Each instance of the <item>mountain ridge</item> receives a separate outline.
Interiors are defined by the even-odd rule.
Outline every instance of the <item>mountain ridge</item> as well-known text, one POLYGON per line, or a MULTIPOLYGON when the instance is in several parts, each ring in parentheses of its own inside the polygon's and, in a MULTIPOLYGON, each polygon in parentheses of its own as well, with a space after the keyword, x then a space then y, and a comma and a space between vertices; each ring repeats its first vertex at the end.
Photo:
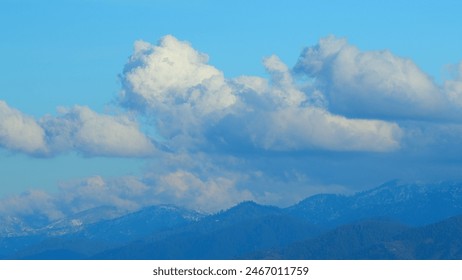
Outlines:
MULTIPOLYGON (((258 256, 268 259, 268 255, 285 257, 293 244, 300 244, 295 248, 304 248, 303 242, 311 242, 309 247, 315 247, 322 243, 327 249, 329 244, 336 244, 340 248, 356 243, 349 252, 355 252, 359 255, 343 253, 339 248, 336 257, 359 257, 376 258, 387 256, 391 258, 409 256, 422 259, 426 255, 414 253, 412 238, 403 235, 403 240, 393 241, 403 229, 416 229, 416 236, 426 235, 417 231, 433 231, 432 225, 458 215, 462 215, 462 185, 457 183, 419 184, 401 184, 395 181, 377 187, 350 195, 328 194, 314 195, 286 208, 264 205, 251 201, 244 201, 228 209, 212 214, 205 214, 172 205, 156 205, 143 208, 135 212, 128 213, 109 207, 91 209, 45 225, 43 220, 37 221, 38 229, 27 225, 26 220, 19 219, 15 222, 28 230, 14 234, 8 227, 9 231, 0 238, 0 258, 9 259, 64 258, 91 259, 225 259, 258 256), (403 252, 395 256, 388 248, 393 248, 393 244, 401 244, 403 252), (374 235, 390 232, 381 239, 375 239, 374 235), (269 255, 260 254, 256 252, 268 252, 269 255), (342 239, 345 244, 340 246, 342 239)), ((307 248, 300 256, 316 258, 307 248)), ((462 235, 462 229, 443 224, 451 230, 462 235)), ((453 235, 454 243, 458 244, 457 235, 453 235)), ((324 257, 335 257, 326 253, 324 257)))

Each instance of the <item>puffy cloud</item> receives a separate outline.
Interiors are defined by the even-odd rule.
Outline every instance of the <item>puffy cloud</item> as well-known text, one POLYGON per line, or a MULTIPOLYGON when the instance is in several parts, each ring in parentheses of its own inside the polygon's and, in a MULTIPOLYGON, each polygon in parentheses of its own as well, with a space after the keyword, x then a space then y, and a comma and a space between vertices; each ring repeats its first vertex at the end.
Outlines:
POLYGON ((8 106, 6 102, 0 100, 0 146, 11 150, 34 154, 43 153, 46 149, 46 145, 44 136, 45 134, 43 130, 34 119, 25 115, 19 111, 8 106))
POLYGON ((4 101, 0 101, 0 146, 13 151, 17 151, 36 156, 51 156, 61 152, 76 151, 86 156, 144 157, 153 155, 155 148, 153 142, 140 131, 138 123, 127 115, 120 115, 116 116, 99 114, 84 106, 75 106, 69 109, 61 108, 58 116, 46 116, 37 121, 15 109, 9 107, 4 101))
POLYGON ((263 127, 259 122, 259 127, 255 128, 256 134, 253 139, 266 149, 273 150, 280 150, 321 149, 339 151, 364 151, 385 152, 399 148, 402 132, 398 125, 389 123, 382 121, 370 120, 348 119, 344 117, 331 114, 323 109, 310 107, 308 108, 292 108, 281 110, 271 113, 265 121, 263 127))
POLYGON ((44 191, 40 190, 30 190, 19 195, 13 196, 8 197, 3 199, 0 204, 0 214, 3 216, 41 216, 47 219, 52 220, 64 217, 64 214, 57 206, 57 201, 55 197, 44 191))
POLYGON ((154 146, 149 138, 146 137, 139 129, 138 124, 127 116, 122 115, 116 116, 98 114, 87 107, 79 106, 75 106, 69 109, 61 108, 60 113, 58 117, 47 116, 42 119, 41 124, 45 129, 50 148, 54 152, 63 151, 73 149, 82 153, 88 156, 120 156, 125 157, 150 156, 154 151, 154 146))
POLYGON ((394 119, 407 118, 416 119, 433 118, 444 113, 444 109, 447 105, 447 99, 438 86, 434 84, 431 78, 420 70, 417 65, 410 60, 396 56, 388 51, 373 51, 363 52, 351 45, 345 40, 331 36, 321 39, 317 45, 304 49, 294 70, 315 79, 317 87, 326 95, 329 105, 329 109, 333 112, 348 116, 368 118, 377 118, 394 119))
POLYGON ((123 72, 122 79, 124 87, 121 93, 121 103, 129 107, 133 106, 169 110, 169 106, 174 105, 188 104, 194 106, 195 112, 199 114, 205 114, 226 108, 235 103, 236 99, 226 84, 222 72, 207 64, 208 58, 205 54, 200 53, 192 48, 188 43, 181 42, 172 36, 166 36, 160 40, 158 47, 142 41, 136 41, 133 53, 123 72))
POLYGON ((114 207, 121 212, 134 211, 144 206, 150 205, 162 202, 153 195, 152 188, 144 184, 139 178, 131 177, 121 177, 113 179, 105 179, 99 176, 95 176, 66 182, 61 185, 56 192, 50 193, 39 190, 30 190, 23 193, 5 198, 0 201, 0 216, 21 217, 31 217, 36 220, 38 215, 44 219, 44 226, 48 222, 62 218, 79 212, 98 207, 105 206, 109 206, 114 207))
MULTIPOLYGON (((0 103, 0 129, 11 123, 14 118, 21 119, 23 126, 34 127, 36 148, 13 147, 14 138, 21 134, 0 130, 0 146, 32 154, 55 154, 68 151, 76 151, 86 156, 152 157, 144 174, 137 177, 104 178, 97 176, 63 184, 55 195, 33 192, 10 198, 1 211, 32 213, 42 206, 42 214, 52 219, 106 204, 130 211, 147 205, 168 203, 211 212, 228 207, 242 200, 250 199, 265 203, 287 205, 305 197, 329 189, 335 192, 348 192, 341 180, 352 177, 352 170, 372 170, 366 180, 381 180, 399 168, 404 168, 407 163, 392 164, 425 151, 430 157, 437 153, 445 155, 460 139, 460 124, 444 125, 435 122, 431 128, 423 118, 433 118, 446 108, 455 109, 448 103, 462 104, 462 64, 458 66, 454 79, 439 87, 410 60, 398 57, 387 51, 362 52, 342 39, 331 37, 322 39, 318 45, 304 50, 295 68, 291 69, 275 55, 265 58, 262 63, 268 73, 267 77, 245 76, 226 78, 220 70, 209 64, 207 56, 197 51, 188 43, 167 35, 156 45, 138 41, 121 76, 122 88, 119 98, 121 107, 133 111, 123 115, 104 115, 82 106, 60 109, 57 115, 44 117, 37 121, 0 103), (155 134, 156 143, 142 132, 135 118, 138 113, 155 134), (310 78, 305 80, 294 74, 294 70, 310 78), (400 149, 401 153, 388 153, 400 149), (372 169, 380 170, 376 176, 372 169)), ((401 174, 413 172, 409 166, 401 174)))
POLYGON ((39 190, 30 190, 23 193, 5 198, 0 201, 0 216, 7 217, 16 217, 30 219, 37 227, 45 226, 50 222, 76 213, 97 207, 104 206, 111 206, 123 212, 136 210, 144 206, 160 202, 152 197, 145 197, 150 188, 137 179, 129 177, 122 177, 111 180, 105 179, 99 176, 95 176, 74 181, 67 182, 60 186, 57 192, 50 193, 39 190))
MULTIPOLYGON (((149 190, 149 188, 138 180, 131 177, 122 177, 111 180, 105 179, 99 176, 95 176, 71 182, 68 182, 60 187, 57 197, 59 198, 58 207, 67 213, 75 213, 101 206, 112 206, 122 210, 134 211, 145 205, 147 198, 145 197, 149 190)), ((149 205, 158 201, 149 201, 149 205)))
POLYGON ((198 175, 188 171, 182 170, 178 170, 159 176, 155 175, 156 194, 164 201, 170 201, 188 208, 197 209, 208 212, 212 212, 232 206, 243 200, 250 200, 255 199, 250 191, 246 190, 238 190, 235 186, 234 180, 226 177, 209 176, 208 178, 202 179, 198 175))
POLYGON ((203 142, 201 138, 205 127, 211 125, 224 114, 229 107, 236 103, 237 99, 224 77, 222 72, 207 63, 208 57, 192 48, 188 43, 182 42, 171 36, 164 36, 157 46, 141 41, 135 43, 134 51, 125 67, 121 78, 123 86, 120 96, 120 102, 124 107, 145 112, 153 121, 159 134, 170 141, 169 146, 195 147, 198 142, 203 142))
POLYGON ((289 69, 277 56, 274 55, 264 60, 264 65, 267 71, 271 76, 272 83, 273 87, 269 91, 270 95, 275 99, 274 107, 296 107, 301 105, 307 100, 307 96, 296 87, 289 69))
POLYGON ((39 227, 45 225, 49 222, 74 214, 91 209, 103 206, 115 207, 120 213, 124 213, 138 210, 143 207, 159 204, 173 204, 191 209, 197 209, 211 213, 234 205, 243 200, 256 199, 249 190, 237 189, 235 179, 218 175, 207 174, 207 178, 201 178, 199 173, 182 169, 172 170, 164 169, 157 172, 152 172, 139 177, 129 176, 110 179, 97 176, 90 177, 64 183, 59 187, 58 191, 53 193, 37 190, 32 190, 0 200, 0 217, 18 217, 36 219, 41 216, 39 227))
POLYGON ((179 41, 171 36, 165 36, 156 47, 142 41, 135 43, 134 51, 121 76, 123 87, 120 97, 120 103, 124 106, 154 118, 156 129, 169 147, 174 150, 188 149, 195 150, 218 145, 251 146, 255 149, 286 151, 310 149, 320 149, 340 151, 389 151, 399 147, 399 127, 395 124, 382 121, 369 121, 345 118, 320 109, 325 103, 325 97, 316 89, 301 89, 294 80, 290 70, 277 56, 270 56, 264 60, 264 65, 270 76, 269 80, 259 77, 244 76, 229 80, 224 78, 223 73, 207 63, 207 57, 192 48, 190 44, 179 41))
POLYGON ((402 132, 397 124, 374 120, 349 119, 342 116, 332 114, 323 108, 324 101, 314 90, 311 94, 306 94, 297 88, 289 70, 275 55, 263 61, 271 77, 271 87, 265 88, 259 94, 272 100, 273 107, 263 111, 249 119, 249 131, 252 142, 267 150, 287 151, 313 149, 320 149, 338 151, 366 151, 383 152, 398 149, 402 132))

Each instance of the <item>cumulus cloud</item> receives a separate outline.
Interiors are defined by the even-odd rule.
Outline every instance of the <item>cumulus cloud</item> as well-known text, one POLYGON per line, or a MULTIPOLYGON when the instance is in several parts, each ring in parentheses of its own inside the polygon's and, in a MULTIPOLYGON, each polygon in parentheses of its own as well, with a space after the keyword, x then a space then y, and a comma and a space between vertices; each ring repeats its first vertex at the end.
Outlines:
POLYGON ((128 157, 147 156, 152 155, 154 148, 152 141, 140 131, 137 122, 124 115, 115 116, 98 114, 87 107, 81 106, 75 106, 69 109, 61 108, 58 117, 48 116, 42 118, 41 123, 46 133, 49 146, 52 152, 57 152, 69 150, 75 150, 87 156, 115 156, 128 157))
POLYGON ((204 143, 204 130, 211 126, 226 113, 229 107, 236 103, 237 99, 232 90, 226 81, 222 72, 207 63, 208 57, 192 48, 190 44, 178 40, 172 36, 166 36, 160 40, 159 45, 154 45, 141 41, 135 43, 134 51, 124 69, 121 79, 123 87, 119 97, 121 105, 131 110, 144 112, 147 118, 161 137, 168 140, 167 146, 177 149, 196 149, 198 145, 204 143))
POLYGON ((122 212, 132 212, 147 206, 158 204, 172 204, 211 213, 234 205, 243 200, 251 200, 255 198, 249 190, 236 188, 236 181, 231 178, 218 175, 214 176, 210 174, 205 178, 201 178, 200 174, 182 169, 172 170, 164 169, 157 172, 151 172, 139 177, 128 176, 109 179, 98 176, 90 177, 63 183, 56 192, 50 193, 38 190, 32 190, 0 200, 0 217, 10 216, 15 217, 35 217, 40 216, 45 221, 42 225, 46 225, 48 221, 53 221, 74 214, 101 206, 111 206, 122 212))
POLYGON ((122 77, 123 90, 120 95, 121 104, 126 107, 138 110, 148 110, 150 114, 165 116, 157 119, 156 126, 164 135, 171 138, 187 131, 191 132, 200 128, 204 123, 196 123, 205 119, 213 121, 212 113, 219 113, 235 103, 236 98, 226 83, 222 72, 207 63, 208 57, 192 48, 188 43, 182 42, 171 36, 163 37, 157 46, 141 41, 135 43, 134 51, 124 69, 122 77))
POLYGON ((410 60, 395 55, 388 51, 371 51, 363 52, 343 39, 330 36, 320 40, 318 44, 304 49, 295 67, 295 71, 314 79, 318 88, 324 93, 328 100, 330 111, 347 116, 367 118, 404 119, 416 119, 433 118, 444 113, 443 109, 447 107, 447 99, 443 93, 430 77, 421 71, 415 63, 410 60))
POLYGON ((6 216, 27 218, 32 216, 35 221, 39 216, 43 220, 42 226, 50 222, 79 212, 98 207, 105 206, 111 206, 122 211, 131 211, 138 210, 141 206, 151 205, 159 201, 145 195, 149 193, 149 187, 143 184, 140 180, 129 177, 121 177, 113 180, 105 179, 99 176, 94 176, 64 183, 60 187, 57 192, 51 193, 39 190, 30 190, 23 193, 5 198, 0 201, 0 215, 4 217, 6 216))
MULTIPOLYGON (((226 78, 222 71, 208 64, 208 57, 188 44, 168 35, 154 45, 142 41, 135 43, 134 51, 121 75, 122 89, 119 97, 120 105, 141 115, 155 128, 161 145, 167 148, 158 153, 158 162, 143 176, 126 185, 136 184, 141 195, 129 201, 170 202, 187 207, 211 211, 229 206, 243 199, 253 199, 261 202, 282 204, 295 202, 299 194, 311 194, 327 187, 310 180, 308 173, 330 172, 330 158, 321 169, 316 167, 317 161, 304 159, 290 161, 291 152, 333 151, 338 152, 361 152, 364 157, 374 151, 377 162, 384 158, 390 159, 396 154, 388 152, 404 148, 410 153, 411 146, 419 147, 428 145, 417 139, 415 135, 423 135, 428 139, 430 134, 435 133, 431 147, 448 131, 439 127, 429 131, 415 130, 415 123, 421 123, 420 128, 425 127, 425 120, 443 116, 445 111, 455 111, 450 98, 457 100, 460 95, 459 84, 462 71, 457 69, 455 79, 439 86, 412 61, 395 55, 388 51, 375 51, 363 52, 343 39, 329 37, 321 40, 318 45, 306 48, 302 53, 296 66, 292 69, 274 55, 265 58, 262 63, 268 73, 268 77, 246 76, 226 78), (254 154, 263 158, 253 158, 254 154)), ((343 176, 351 171, 349 166, 357 159, 348 159, 334 171, 343 176)), ((343 186, 332 183, 331 188, 336 191, 345 191, 343 186)), ((362 160, 357 169, 367 167, 367 160, 362 160)), ((359 153, 342 153, 350 156, 359 153)), ((451 139, 459 137, 456 132, 451 139)))
POLYGON ((75 106, 71 108, 60 108, 58 116, 48 115, 38 120, 27 116, 15 109, 9 107, 4 101, 0 101, 0 146, 9 150, 21 152, 35 156, 52 156, 62 152, 75 151, 86 156, 147 157, 152 155, 155 150, 152 140, 140 131, 138 123, 127 115, 120 115, 116 116, 99 114, 84 106, 75 106))
MULTIPOLYGON (((174 152, 185 150, 194 151, 231 145, 248 149, 261 150, 289 151, 318 149, 337 151, 363 151, 382 152, 398 149, 401 132, 397 123, 368 119, 350 118, 335 111, 341 106, 357 112, 375 107, 369 104, 363 108, 354 96, 380 103, 380 97, 368 97, 370 91, 387 99, 400 98, 399 94, 409 94, 402 100, 413 100, 423 106, 436 106, 437 100, 428 100, 433 91, 432 85, 413 63, 396 57, 388 53, 361 53, 344 40, 333 38, 322 39, 319 45, 305 50, 296 68, 318 79, 315 85, 302 87, 294 78, 290 69, 275 54, 263 60, 263 64, 270 78, 248 76, 226 79, 221 71, 208 63, 208 57, 193 48, 189 43, 180 41, 172 36, 164 36, 156 46, 142 41, 137 42, 121 76, 122 88, 119 98, 119 104, 128 109, 142 114, 146 121, 145 125, 153 127, 158 144, 174 152), (318 86, 323 83, 332 85, 330 90, 318 86), (353 106, 361 106, 357 111, 353 106), (339 88, 346 92, 338 93, 339 88)), ((4 117, 1 121, 2 130, 0 144, 5 148, 30 154, 53 155, 63 152, 76 151, 86 156, 146 157, 154 155, 154 141, 141 132, 137 120, 125 114, 116 116, 100 114, 83 105, 60 109, 57 116, 48 115, 38 120, 26 116, 2 103, 0 109, 4 117)), ((447 88, 454 89, 452 96, 457 99, 457 81, 447 84, 447 88)))
POLYGON ((41 216, 46 219, 53 220, 61 218, 65 215, 58 207, 56 197, 55 197, 44 191, 40 190, 30 190, 19 195, 12 196, 2 199, 0 205, 0 214, 3 216, 41 216))
POLYGON ((294 80, 290 70, 277 56, 270 56, 264 60, 264 65, 270 76, 269 80, 259 77, 244 76, 233 79, 225 79, 223 73, 207 63, 207 56, 193 49, 190 44, 182 42, 171 36, 165 36, 156 46, 143 42, 136 42, 134 51, 121 76, 123 87, 120 97, 121 105, 153 118, 157 130, 168 145, 173 149, 196 149, 224 143, 228 145, 253 147, 254 149, 288 151, 310 149, 320 149, 340 151, 389 151, 399 147, 399 127, 395 124, 382 121, 369 121, 350 119, 332 114, 328 111, 319 109, 325 102, 323 95, 316 89, 302 91, 294 80), (330 137, 337 137, 333 141, 330 137))
POLYGON ((259 127, 255 129, 254 141, 266 149, 282 151, 287 150, 314 149, 320 149, 342 151, 364 151, 385 152, 399 148, 402 132, 398 125, 389 123, 382 121, 371 120, 349 119, 341 116, 333 115, 323 109, 317 108, 289 108, 271 113, 265 121, 259 123, 259 127), (290 126, 286 125, 290 122, 290 126))
POLYGON ((255 198, 249 190, 238 190, 235 185, 237 183, 232 179, 226 177, 216 176, 209 176, 206 178, 201 178, 196 174, 182 169, 159 176, 154 173, 154 184, 156 185, 155 194, 163 201, 170 201, 188 208, 197 209, 208 212, 212 212, 232 206, 243 200, 253 200, 255 198))
POLYGON ((33 154, 43 153, 46 149, 45 136, 44 130, 40 126, 33 118, 25 115, 19 111, 8 106, 6 102, 0 100, 0 147, 3 147, 7 149, 33 154))
POLYGON ((348 178, 353 170, 372 170, 371 161, 384 174, 395 167, 393 161, 425 152, 431 156, 435 153, 444 154, 460 141, 461 124, 434 123, 430 128, 426 119, 438 118, 445 110, 454 116, 462 102, 462 62, 454 69, 454 78, 438 86, 410 60, 398 57, 387 51, 362 52, 344 39, 329 37, 303 51, 296 66, 292 69, 274 55, 264 58, 263 63, 268 75, 264 77, 248 76, 226 78, 223 72, 208 63, 208 56, 196 50, 188 43, 167 35, 155 45, 138 40, 120 78, 122 87, 118 100, 121 107, 130 112, 120 115, 100 114, 84 106, 61 108, 56 115, 48 115, 36 120, 0 102, 0 145, 4 148, 31 154, 52 155, 72 151, 88 156, 150 157, 143 175, 108 179, 97 176, 63 184, 56 194, 29 192, 0 203, 0 212, 14 211, 29 214, 37 211, 52 219, 106 204, 130 211, 149 205, 169 203, 210 212, 229 207, 240 201, 250 199, 265 203, 286 205, 329 188, 336 193, 348 190, 339 183, 341 179, 329 179, 327 185, 315 180, 330 177, 348 178), (146 127, 155 132, 152 139, 141 131, 146 127))
POLYGON ((273 106, 277 108, 282 107, 298 107, 303 103, 307 101, 307 96, 296 87, 294 83, 293 79, 288 67, 276 56, 272 55, 264 60, 264 65, 267 71, 271 76, 272 88, 266 89, 266 90, 274 100, 273 101, 274 105, 273 106))
POLYGON ((99 176, 94 176, 74 181, 68 182, 60 186, 57 196, 59 198, 58 207, 67 213, 76 213, 101 206, 112 206, 118 209, 132 211, 136 210, 143 206, 146 206, 145 202, 152 204, 159 201, 153 200, 149 201, 149 199, 145 197, 150 188, 134 178, 130 177, 122 177, 114 179, 105 179, 99 176))

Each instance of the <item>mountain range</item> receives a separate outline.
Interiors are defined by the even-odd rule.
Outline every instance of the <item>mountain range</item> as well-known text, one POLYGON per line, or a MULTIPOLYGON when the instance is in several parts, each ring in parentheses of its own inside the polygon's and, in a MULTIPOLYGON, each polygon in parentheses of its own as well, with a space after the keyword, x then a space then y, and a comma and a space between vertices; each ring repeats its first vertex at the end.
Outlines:
POLYGON ((282 208, 261 205, 250 201, 243 202, 229 209, 213 214, 206 214, 170 205, 154 205, 130 214, 111 207, 101 207, 87 210, 57 221, 48 222, 43 218, 0 217, 0 259, 7 259, 462 259, 462 184, 454 183, 424 184, 401 184, 395 181, 372 189, 351 195, 321 194, 309 197, 290 207, 282 208))

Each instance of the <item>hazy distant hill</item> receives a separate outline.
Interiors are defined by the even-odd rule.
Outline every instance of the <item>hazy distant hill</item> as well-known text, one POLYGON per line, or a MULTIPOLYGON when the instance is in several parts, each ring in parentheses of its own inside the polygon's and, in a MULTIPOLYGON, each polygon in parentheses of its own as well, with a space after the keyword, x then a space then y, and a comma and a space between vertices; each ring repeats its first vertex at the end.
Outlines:
MULTIPOLYGON (((46 257, 54 258, 54 255, 46 252, 51 250, 59 252, 59 256, 65 255, 69 258, 86 258, 99 252, 115 246, 120 246, 126 243, 148 235, 152 233, 170 228, 184 225, 198 220, 202 218, 203 214, 196 212, 169 205, 159 205, 145 208, 139 211, 132 213, 113 219, 107 219, 108 212, 108 208, 99 208, 58 221, 43 229, 37 230, 38 234, 31 235, 29 238, 36 241, 36 242, 27 247, 21 246, 20 250, 15 250, 14 258, 39 258, 46 257), (88 218, 90 213, 91 219, 88 218)), ((8 240, 14 241, 18 238, 4 238, 4 243, 8 243, 8 240)), ((22 237, 22 241, 28 241, 27 237, 22 237)))
POLYGON ((410 185, 400 185, 395 182, 391 182, 383 185, 377 188, 355 194, 351 196, 347 196, 328 194, 321 194, 310 197, 293 206, 286 209, 289 214, 303 218, 315 224, 331 227, 360 220, 373 218, 382 217, 408 224, 417 226, 436 222, 455 215, 462 214, 462 184, 445 183, 428 185, 408 184, 410 185))
POLYGON ((409 230, 404 232, 369 249, 364 255, 370 258, 387 259, 462 259, 462 214, 442 221, 437 223, 409 230))
POLYGON ((279 246, 283 246, 299 239, 317 235, 320 231, 315 227, 304 221, 284 214, 282 210, 278 208, 258 205, 252 202, 244 202, 224 212, 210 216, 194 224, 172 231, 167 234, 165 232, 120 248, 108 251, 96 256, 96 258, 111 259, 229 259, 257 250, 279 246))
POLYGON ((247 258, 258 259, 355 259, 368 258, 361 256, 370 246, 389 239, 398 234, 408 229, 407 226, 391 221, 383 220, 370 220, 344 225, 313 238, 296 242, 283 248, 259 252, 251 255, 246 256, 247 258))
POLYGON ((427 259, 461 258, 462 236, 461 220, 462 210, 462 184, 445 183, 429 185, 402 185, 392 182, 374 189, 347 196, 327 194, 315 195, 287 208, 259 205, 253 202, 243 202, 227 210, 211 215, 207 215, 169 205, 152 206, 133 213, 124 213, 110 207, 94 208, 47 224, 43 217, 0 217, 3 226, 0 239, 0 258, 9 259, 230 259, 234 258, 319 259, 427 259))
POLYGON ((421 227, 411 228, 389 221, 367 221, 341 226, 318 237, 294 243, 283 248, 258 252, 245 256, 245 258, 258 259, 316 259, 325 260, 334 259, 338 260, 349 259, 462 259, 462 216, 457 216, 437 223, 421 227))

